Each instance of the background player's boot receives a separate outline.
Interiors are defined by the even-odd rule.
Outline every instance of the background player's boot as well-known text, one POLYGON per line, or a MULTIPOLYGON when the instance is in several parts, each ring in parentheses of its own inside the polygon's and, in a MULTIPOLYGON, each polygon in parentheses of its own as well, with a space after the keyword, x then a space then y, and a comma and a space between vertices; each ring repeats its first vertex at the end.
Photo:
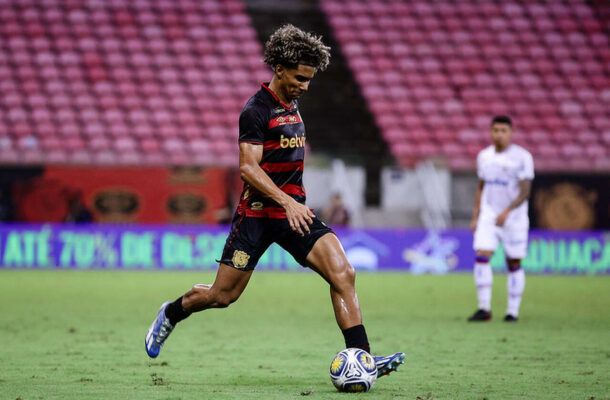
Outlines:
POLYGON ((504 318, 504 322, 516 322, 518 321, 518 317, 512 316, 514 315, 507 314, 504 318))
POLYGON ((380 356, 375 356, 373 357, 377 366, 378 373, 377 377, 388 375, 393 371, 397 371, 400 364, 403 364, 405 359, 405 354, 401 352, 388 356, 384 357, 380 356))
POLYGON ((487 311, 482 309, 478 309, 473 315, 468 318, 468 321, 473 322, 482 322, 489 321, 492 319, 492 315, 490 311, 487 311))
POLYGON ((165 315, 165 310, 171 302, 164 302, 161 306, 155 319, 147 332, 145 339, 145 346, 147 354, 152 358, 157 357, 162 347, 164 342, 172 331, 174 327, 170 324, 169 320, 165 315))

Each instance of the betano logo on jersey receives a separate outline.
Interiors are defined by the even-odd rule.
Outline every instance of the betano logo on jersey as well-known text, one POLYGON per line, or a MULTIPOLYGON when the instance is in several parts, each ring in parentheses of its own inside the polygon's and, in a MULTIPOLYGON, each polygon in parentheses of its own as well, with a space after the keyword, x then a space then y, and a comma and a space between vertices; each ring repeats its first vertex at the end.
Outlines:
POLYGON ((290 148, 303 147, 305 146, 306 138, 305 136, 289 138, 285 138, 284 135, 281 135, 280 140, 280 147, 283 148, 290 148))

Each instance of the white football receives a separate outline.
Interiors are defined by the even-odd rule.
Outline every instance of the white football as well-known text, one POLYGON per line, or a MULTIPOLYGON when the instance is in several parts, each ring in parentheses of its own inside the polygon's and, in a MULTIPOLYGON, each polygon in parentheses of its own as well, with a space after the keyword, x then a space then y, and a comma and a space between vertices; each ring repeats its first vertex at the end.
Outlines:
POLYGON ((334 385, 339 391, 348 392, 366 392, 372 388, 377 378, 377 366, 372 356, 367 352, 361 349, 355 348, 348 348, 338 353, 333 359, 330 366, 330 376, 334 385))

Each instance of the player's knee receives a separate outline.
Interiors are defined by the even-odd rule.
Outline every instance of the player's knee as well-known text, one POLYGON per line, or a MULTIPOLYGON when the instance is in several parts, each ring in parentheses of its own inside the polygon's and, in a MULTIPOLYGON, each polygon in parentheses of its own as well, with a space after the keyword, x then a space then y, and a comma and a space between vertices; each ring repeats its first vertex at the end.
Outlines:
POLYGON ((507 263, 509 271, 512 272, 518 271, 521 267, 521 260, 519 259, 513 259, 507 258, 507 263))
POLYGON ((235 302, 239 297, 239 293, 231 292, 233 291, 221 291, 223 292, 218 292, 215 296, 215 300, 214 302, 217 308, 226 308, 231 304, 235 302))
POLYGON ((351 264, 346 260, 337 265, 333 270, 335 271, 331 280, 331 284, 337 289, 343 289, 352 288, 355 283, 355 270, 351 264))
POLYGON ((493 251, 483 250, 477 250, 476 252, 476 256, 479 257, 483 257, 489 259, 492 257, 493 253, 493 251))

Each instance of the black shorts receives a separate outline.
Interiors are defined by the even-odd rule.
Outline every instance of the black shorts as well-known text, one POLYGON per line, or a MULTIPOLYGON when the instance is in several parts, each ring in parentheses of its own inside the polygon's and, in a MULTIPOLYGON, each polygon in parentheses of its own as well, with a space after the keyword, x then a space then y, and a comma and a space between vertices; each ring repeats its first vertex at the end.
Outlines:
POLYGON ((334 232, 315 216, 313 220, 313 224, 309 225, 310 233, 302 236, 292 230, 286 218, 271 218, 249 217, 236 213, 233 219, 230 233, 226 241, 220 262, 241 270, 254 270, 259 259, 271 244, 275 242, 293 256, 298 263, 305 266, 305 260, 317 240, 325 234, 334 232))

